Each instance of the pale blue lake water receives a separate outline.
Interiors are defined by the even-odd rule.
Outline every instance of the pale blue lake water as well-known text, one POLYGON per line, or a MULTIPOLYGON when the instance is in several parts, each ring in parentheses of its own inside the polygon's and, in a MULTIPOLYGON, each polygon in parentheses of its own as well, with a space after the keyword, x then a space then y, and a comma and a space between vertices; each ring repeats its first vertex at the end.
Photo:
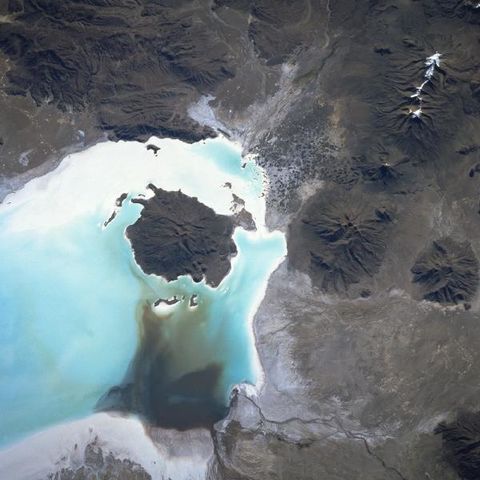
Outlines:
MULTIPOLYGON (((140 207, 126 201, 113 222, 105 229, 101 226, 108 216, 105 205, 124 191, 136 196, 151 181, 161 188, 175 189, 187 175, 189 154, 194 151, 196 162, 205 159, 204 175, 197 179, 199 200, 216 188, 222 196, 220 180, 245 182, 244 198, 251 201, 252 211, 261 212, 262 174, 252 162, 242 169, 243 161, 238 150, 224 141, 213 140, 185 147, 184 159, 178 156, 178 151, 169 156, 169 141, 159 141, 159 145, 164 145, 165 159, 153 160, 142 144, 123 144, 129 155, 122 155, 122 144, 104 144, 81 154, 33 190, 9 199, 11 204, 0 211, 0 445, 6 445, 47 426, 92 413, 99 398, 111 387, 121 382, 136 350, 138 339, 137 313, 146 302, 152 303, 160 297, 198 295, 199 305, 192 310, 186 300, 158 317, 172 346, 171 369, 179 375, 196 370, 213 362, 220 362, 224 367, 217 397, 227 403, 232 385, 241 382, 255 383, 259 372, 250 320, 263 294, 268 277, 285 254, 284 236, 277 232, 246 232, 237 228, 234 238, 239 251, 229 275, 216 289, 194 283, 187 276, 168 283, 157 277, 144 275, 135 263, 124 231, 139 215, 140 207), (168 168, 178 170, 178 179, 162 185, 168 168), (88 180, 100 175, 104 182, 88 180), (133 172, 131 178, 124 173, 129 169, 133 172), (216 179, 209 189, 208 179, 216 179), (77 200, 69 204, 71 196, 77 200)), ((189 176, 187 194, 195 193, 195 179, 189 176)))

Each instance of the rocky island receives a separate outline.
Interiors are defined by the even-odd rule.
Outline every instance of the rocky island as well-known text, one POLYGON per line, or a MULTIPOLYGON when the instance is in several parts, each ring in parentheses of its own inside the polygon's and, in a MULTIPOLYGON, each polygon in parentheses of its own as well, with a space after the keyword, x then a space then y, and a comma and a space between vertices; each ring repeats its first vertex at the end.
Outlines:
POLYGON ((205 278, 206 282, 213 286, 217 286, 230 270, 230 260, 237 252, 232 236, 235 224, 232 218, 216 214, 212 209, 200 203, 197 199, 188 197, 180 192, 167 192, 152 185, 148 185, 155 195, 149 199, 136 198, 131 201, 143 206, 139 219, 127 229, 127 235, 132 244, 136 261, 147 274, 156 274, 170 280, 176 279, 181 275, 191 275, 195 282, 199 282, 205 278))
POLYGON ((253 228, 251 216, 244 208, 237 215, 229 216, 216 214, 214 210, 202 204, 195 198, 189 197, 181 192, 168 192, 151 184, 147 187, 155 193, 150 199, 134 198, 132 202, 143 206, 139 219, 132 225, 128 227, 126 232, 132 246, 136 260, 146 274, 155 274, 174 281, 181 275, 190 275, 196 283, 205 279, 206 283, 214 287, 218 285, 230 270, 230 260, 238 252, 232 237, 235 226, 239 223, 244 224, 246 214, 249 221, 247 225, 253 228))

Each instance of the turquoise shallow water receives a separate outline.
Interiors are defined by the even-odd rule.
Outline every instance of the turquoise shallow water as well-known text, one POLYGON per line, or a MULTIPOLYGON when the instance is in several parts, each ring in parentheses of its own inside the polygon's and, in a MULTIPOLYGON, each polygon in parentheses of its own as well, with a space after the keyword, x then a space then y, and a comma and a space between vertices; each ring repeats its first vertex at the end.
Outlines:
MULTIPOLYGON (((145 302, 152 303, 161 297, 198 295, 198 306, 192 309, 185 300, 157 317, 172 349, 169 362, 170 373, 179 376, 216 362, 225 366, 216 396, 226 403, 233 384, 244 381, 256 383, 258 371, 249 319, 263 295, 266 280, 285 253, 284 237, 278 233, 250 233, 237 229, 234 238, 239 251, 229 275, 217 289, 194 283, 187 276, 169 283, 158 277, 144 275, 134 262, 129 243, 124 235, 125 228, 139 216, 140 207, 126 202, 112 223, 105 229, 100 228, 105 218, 103 211, 93 208, 56 227, 38 231, 7 228, 13 219, 32 206, 30 201, 0 212, 0 385, 0 445, 6 445, 30 433, 55 423, 87 415, 93 411, 98 400, 110 387, 121 383, 138 346, 138 313, 145 302)), ((251 182, 253 195, 262 191, 261 176, 252 163, 242 170, 239 152, 222 144, 208 142, 194 147, 218 166, 218 170, 251 182)), ((52 201, 62 201, 53 190, 52 201)), ((91 192, 94 205, 96 192, 91 192)))

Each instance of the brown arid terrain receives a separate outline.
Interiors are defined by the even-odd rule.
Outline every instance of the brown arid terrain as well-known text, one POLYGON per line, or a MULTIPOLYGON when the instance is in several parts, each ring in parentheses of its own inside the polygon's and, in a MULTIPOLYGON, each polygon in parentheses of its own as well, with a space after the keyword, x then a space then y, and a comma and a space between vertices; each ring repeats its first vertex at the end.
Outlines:
MULTIPOLYGON (((254 319, 256 344, 265 377, 257 396, 241 385, 234 392, 224 419, 211 424, 218 412, 206 416, 212 447, 207 480, 479 480, 480 340, 479 258, 480 254, 480 3, 470 0, 4 0, 0 2, 0 194, 4 196, 31 178, 55 167, 66 153, 105 139, 145 141, 152 135, 194 142, 221 133, 241 142, 246 153, 255 153, 268 178, 267 217, 269 227, 281 229, 287 235, 288 256, 271 277, 265 297, 254 319)), ((76 470, 54 473, 53 479, 147 478, 138 466, 92 449, 97 459, 76 470)), ((175 275, 193 271, 193 260, 187 257, 175 275)), ((158 382, 160 369, 142 382, 158 382)), ((228 244, 223 250, 223 262, 233 251, 228 244)), ((207 384, 215 375, 214 366, 205 375, 207 384)), ((195 266, 208 277, 211 266, 195 266)), ((147 340, 137 355, 148 352, 147 340)))

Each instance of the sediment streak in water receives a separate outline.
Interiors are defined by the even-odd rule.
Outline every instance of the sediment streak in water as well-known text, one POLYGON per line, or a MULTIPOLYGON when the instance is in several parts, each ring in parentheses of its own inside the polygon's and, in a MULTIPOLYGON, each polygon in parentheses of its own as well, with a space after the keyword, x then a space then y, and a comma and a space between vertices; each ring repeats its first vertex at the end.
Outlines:
POLYGON ((141 387, 148 401, 152 401, 149 379, 139 362, 132 367, 132 361, 142 351, 143 313, 147 307, 159 333, 157 346, 159 367, 169 382, 175 384, 178 398, 189 396, 191 375, 215 365, 220 366, 214 388, 201 394, 209 401, 226 406, 232 384, 240 382, 257 383, 261 377, 250 322, 263 295, 269 275, 285 255, 284 237, 278 232, 268 232, 265 227, 264 178, 260 169, 250 160, 243 169, 239 147, 221 138, 191 145, 177 141, 152 139, 160 148, 156 155, 138 142, 103 143, 65 159, 57 170, 30 182, 20 191, 7 197, 0 207, 0 274, 9 281, 0 285, 1 324, 0 341, 2 348, 1 371, 4 386, 0 394, 2 444, 7 445, 29 433, 66 420, 90 415, 103 395, 113 386, 120 385, 135 369, 143 374, 141 387), (124 229, 138 218, 139 206, 128 202, 134 196, 149 194, 146 187, 150 182, 166 190, 181 190, 222 214, 230 214, 232 192, 244 200, 246 209, 251 212, 258 228, 255 233, 237 229, 233 237, 239 253, 232 261, 232 270, 216 289, 183 276, 171 283, 152 275, 145 275, 135 263, 124 229), (176 295, 183 300, 162 310, 153 307, 158 298, 171 298, 176 295), (128 197, 105 228, 105 220, 109 219, 119 196, 126 192, 128 197), (192 307, 189 300, 194 294, 196 305, 192 307))

